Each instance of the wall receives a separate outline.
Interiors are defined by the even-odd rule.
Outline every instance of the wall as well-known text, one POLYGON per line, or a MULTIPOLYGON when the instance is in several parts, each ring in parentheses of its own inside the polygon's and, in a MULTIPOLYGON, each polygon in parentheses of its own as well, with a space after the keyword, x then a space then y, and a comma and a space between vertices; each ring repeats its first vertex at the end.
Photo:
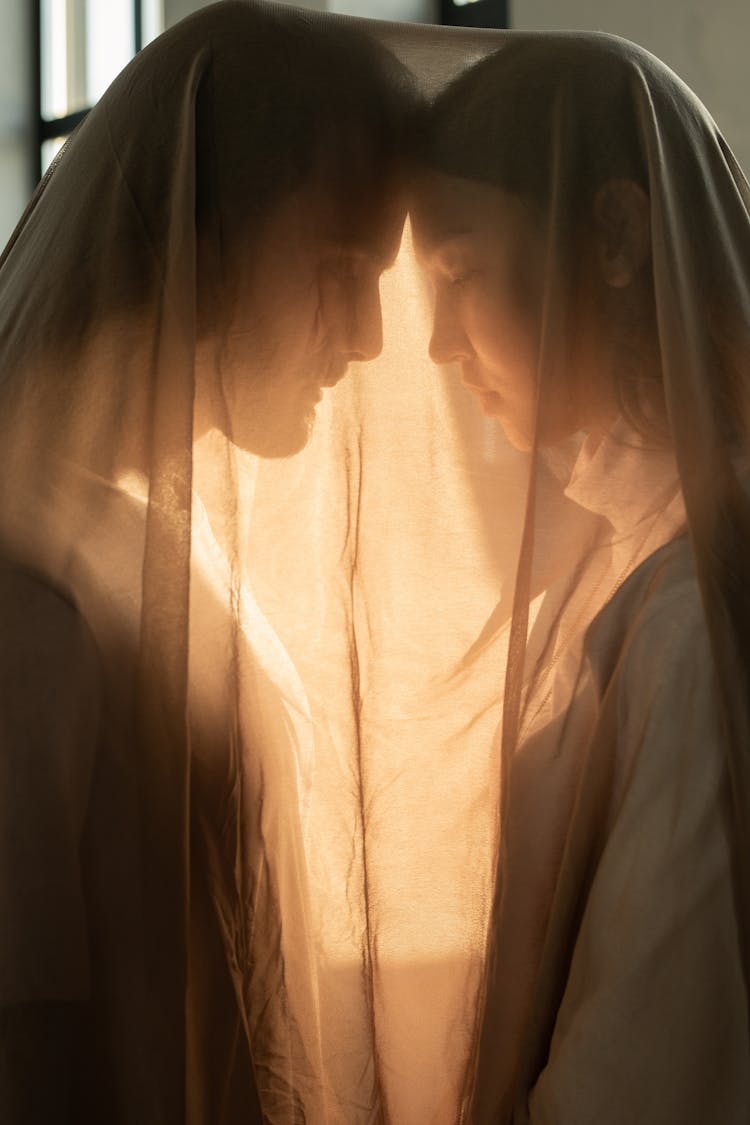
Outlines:
MULTIPOLYGON (((283 0, 294 6, 335 12, 362 17, 399 21, 427 22, 437 19, 437 11, 439 7, 437 0, 283 0)), ((168 27, 179 18, 196 10, 213 0, 164 0, 165 21, 168 27)))
POLYGON ((349 15, 404 22, 438 22, 439 5, 436 0, 328 0, 327 10, 349 15))
MULTIPOLYGON (((169 27, 183 17, 196 11, 215 0, 163 0, 165 26, 169 27)), ((318 9, 326 9, 326 0, 299 0, 291 6, 318 9)))
POLYGON ((28 0, 0 0, 0 121, 0 246, 4 245, 25 206, 33 186, 31 169, 30 138, 32 134, 31 111, 32 78, 31 74, 29 9, 28 0))
POLYGON ((642 45, 667 63, 704 101, 746 171, 750 175, 750 115, 747 111, 750 76, 747 61, 747 51, 750 40, 750 2, 746 0, 511 0, 510 22, 514 28, 529 30, 602 30, 622 36, 642 45))

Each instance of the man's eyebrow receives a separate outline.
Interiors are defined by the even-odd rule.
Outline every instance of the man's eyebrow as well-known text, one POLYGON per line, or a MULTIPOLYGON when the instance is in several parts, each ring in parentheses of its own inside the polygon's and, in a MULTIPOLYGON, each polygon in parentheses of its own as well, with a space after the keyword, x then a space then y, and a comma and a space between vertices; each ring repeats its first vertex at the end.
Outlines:
POLYGON ((398 256, 400 249, 400 244, 394 248, 392 252, 383 252, 382 249, 372 251, 370 255, 371 259, 379 269, 385 270, 394 264, 398 256))
POLYGON ((384 251, 380 245, 359 239, 343 243, 341 248, 343 253, 366 259, 381 268, 385 268, 395 262, 399 249, 398 245, 393 251, 384 251))

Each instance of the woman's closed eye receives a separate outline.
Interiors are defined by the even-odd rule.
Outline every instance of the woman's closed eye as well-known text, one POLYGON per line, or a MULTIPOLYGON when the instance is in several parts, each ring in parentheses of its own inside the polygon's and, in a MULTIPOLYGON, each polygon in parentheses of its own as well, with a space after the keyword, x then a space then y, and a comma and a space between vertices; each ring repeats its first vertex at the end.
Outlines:
POLYGON ((449 274, 449 282, 452 287, 461 288, 478 279, 481 274, 481 270, 477 267, 471 268, 464 268, 449 274))

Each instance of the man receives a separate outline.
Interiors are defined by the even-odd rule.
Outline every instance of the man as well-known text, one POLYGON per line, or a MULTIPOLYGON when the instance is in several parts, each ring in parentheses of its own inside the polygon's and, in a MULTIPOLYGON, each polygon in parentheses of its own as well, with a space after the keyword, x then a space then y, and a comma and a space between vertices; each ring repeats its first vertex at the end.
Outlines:
POLYGON ((202 11, 164 35, 135 58, 88 117, 25 217, 2 266, 2 583, 2 881, 0 1117, 11 1125, 59 1122, 135 1125, 259 1121, 275 1097, 264 1018, 247 981, 264 982, 276 1030, 301 1035, 284 1004, 284 981, 260 965, 253 934, 280 926, 276 889, 261 838, 273 789, 261 739, 284 720, 278 688, 257 655, 262 620, 237 589, 245 453, 284 458, 305 446, 320 395, 342 377, 351 361, 371 359, 381 349, 378 276, 397 251, 402 215, 397 173, 414 95, 402 69, 388 53, 355 32, 287 10, 227 2, 202 11), (221 453, 200 461, 195 443, 218 436, 221 453), (210 550, 220 542, 218 570, 210 566, 210 550))

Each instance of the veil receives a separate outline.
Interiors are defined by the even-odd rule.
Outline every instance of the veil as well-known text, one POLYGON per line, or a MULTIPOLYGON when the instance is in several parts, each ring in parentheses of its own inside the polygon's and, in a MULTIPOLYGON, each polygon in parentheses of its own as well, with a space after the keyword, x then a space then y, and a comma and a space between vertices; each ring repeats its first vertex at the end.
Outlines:
POLYGON ((121 74, 55 160, 0 260, 0 607, 2 611, 0 817, 0 1103, 10 1124, 61 1120, 139 1125, 519 1123, 746 1121, 750 1102, 748 1014, 748 632, 747 363, 750 188, 705 109, 666 67, 637 47, 607 36, 503 34, 387 24, 230 0, 199 11, 149 45, 121 74))

